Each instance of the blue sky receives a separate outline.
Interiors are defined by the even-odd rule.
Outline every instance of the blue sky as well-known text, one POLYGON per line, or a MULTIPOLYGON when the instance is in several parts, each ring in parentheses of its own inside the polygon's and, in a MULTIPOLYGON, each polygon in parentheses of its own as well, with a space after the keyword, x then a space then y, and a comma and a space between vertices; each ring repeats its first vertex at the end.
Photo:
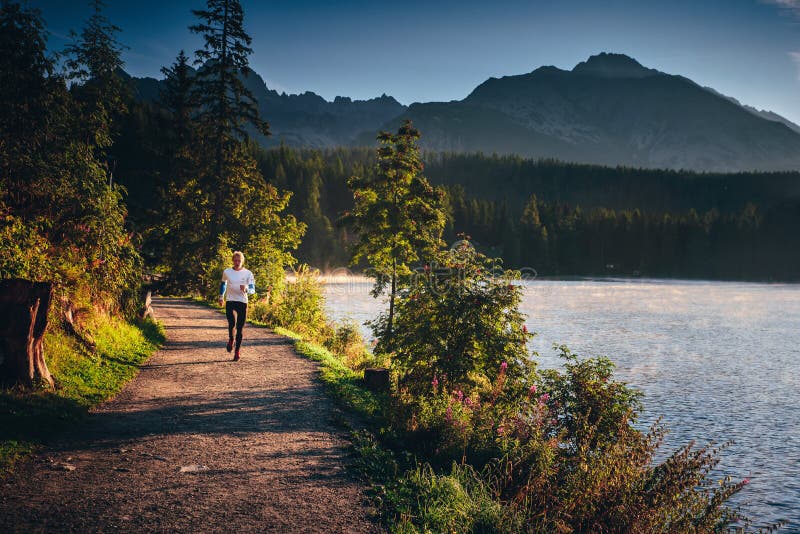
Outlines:
MULTIPOLYGON (((800 124, 800 0, 563 0, 429 1, 408 0, 395 2, 354 0, 332 1, 291 0, 243 1, 246 28, 253 38, 251 64, 271 88, 292 93, 312 91, 331 101, 337 95, 361 99, 390 94, 403 103, 462 99, 488 77, 526 73, 546 64, 568 69, 598 52, 626 53, 647 67, 685 76, 760 109, 772 110, 800 124)), ((119 39, 130 48, 123 53, 127 71, 136 76, 160 76, 159 67, 170 64, 181 48, 191 55, 201 42, 186 27, 196 21, 190 10, 204 7, 204 1, 170 0, 108 1, 107 17, 123 29, 119 39)), ((86 2, 31 0, 28 5, 41 9, 51 34, 51 49, 60 50, 67 41, 69 29, 79 30, 90 10, 86 2)))

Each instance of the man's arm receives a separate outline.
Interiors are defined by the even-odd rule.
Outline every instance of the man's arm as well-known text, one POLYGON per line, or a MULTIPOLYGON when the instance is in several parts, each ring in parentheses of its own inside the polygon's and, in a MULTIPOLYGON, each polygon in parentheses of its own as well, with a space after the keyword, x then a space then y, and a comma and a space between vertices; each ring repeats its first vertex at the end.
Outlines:
POLYGON ((255 293, 255 282, 254 277, 252 273, 251 272, 248 278, 247 293, 251 295, 255 293))
POLYGON ((222 280, 220 284, 219 295, 218 300, 220 305, 222 305, 226 291, 227 287, 227 280, 224 274, 222 280))

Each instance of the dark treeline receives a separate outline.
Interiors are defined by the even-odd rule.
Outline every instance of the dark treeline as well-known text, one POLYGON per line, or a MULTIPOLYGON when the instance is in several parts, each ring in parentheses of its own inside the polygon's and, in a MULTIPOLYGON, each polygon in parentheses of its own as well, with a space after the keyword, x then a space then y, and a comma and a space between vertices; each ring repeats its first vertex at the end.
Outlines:
MULTIPOLYGON (((800 174, 784 173, 719 175, 669 171, 621 169, 480 155, 426 154, 426 174, 434 184, 445 186, 448 218, 445 237, 451 242, 464 232, 491 255, 500 255, 509 267, 531 267, 541 275, 629 275, 726 279, 793 280, 800 278, 800 249, 797 245, 797 232, 800 227, 800 199, 797 193, 800 174)), ((348 234, 335 224, 341 213, 352 207, 352 196, 345 185, 348 176, 375 173, 374 151, 366 148, 315 150, 282 148, 266 151, 255 149, 260 170, 276 187, 295 192, 288 210, 308 225, 308 231, 297 257, 323 269, 346 265, 348 234)))
POLYGON ((463 186, 470 196, 508 202, 510 207, 519 213, 532 193, 548 202, 557 202, 586 207, 603 207, 617 209, 638 209, 650 212, 688 212, 691 208, 701 213, 713 209, 728 213, 740 211, 746 204, 752 203, 766 209, 791 199, 800 200, 800 172, 755 172, 728 174, 602 166, 566 163, 552 160, 532 160, 515 156, 439 153, 426 155, 426 173, 434 184, 463 186))

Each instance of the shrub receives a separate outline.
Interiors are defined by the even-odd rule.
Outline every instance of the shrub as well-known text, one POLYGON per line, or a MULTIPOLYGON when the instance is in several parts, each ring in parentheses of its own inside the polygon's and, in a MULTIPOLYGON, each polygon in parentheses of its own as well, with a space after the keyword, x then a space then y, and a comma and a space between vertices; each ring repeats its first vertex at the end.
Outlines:
POLYGON ((255 300, 250 307, 249 314, 251 318, 273 328, 281 327, 295 332, 310 340, 319 342, 323 341, 332 335, 332 329, 327 322, 324 307, 324 296, 318 271, 302 265, 294 273, 294 280, 284 283, 281 291, 272 293, 267 297, 255 300))
MULTIPOLYGON (((463 241, 461 246, 440 255, 436 266, 423 268, 411 282, 408 292, 398 301, 392 339, 395 350, 392 355, 393 370, 397 373, 400 388, 415 396, 429 395, 433 381, 448 390, 460 390, 467 394, 497 380, 502 370, 506 382, 502 395, 511 397, 521 394, 529 387, 534 366, 525 345, 532 335, 524 325, 524 318, 518 310, 521 289, 512 283, 516 273, 499 269, 497 261, 488 259, 463 241)), ((387 349, 388 317, 384 313, 372 324, 379 341, 377 352, 387 349)))
MULTIPOLYGON (((442 255, 438 265, 421 271, 397 305, 392 342, 392 366, 396 381, 388 407, 388 419, 398 443, 418 456, 420 463, 386 490, 391 525, 397 532, 718 532, 743 519, 725 503, 748 483, 725 479, 713 485, 709 479, 725 447, 684 445, 661 463, 654 461, 667 429, 659 422, 643 433, 634 426, 641 408, 641 393, 613 378, 614 364, 605 357, 581 359, 562 346, 557 347, 564 362, 563 370, 536 371, 527 354, 526 341, 531 337, 518 310, 520 289, 511 284, 513 273, 497 270, 492 262, 465 245, 442 255)), ((380 348, 386 347, 388 319, 384 314, 374 325, 380 348)))
POLYGON ((465 397, 459 392, 439 391, 418 404, 414 425, 405 442, 425 460, 387 487, 385 498, 389 523, 396 532, 684 532, 707 533, 723 531, 735 521, 750 524, 724 504, 748 482, 733 482, 728 478, 714 482, 709 479, 724 447, 684 445, 660 464, 654 461, 666 431, 659 421, 646 434, 633 427, 639 405, 639 393, 612 379, 613 365, 605 358, 581 360, 562 346, 565 371, 548 371, 513 408, 485 402, 478 406, 476 397, 465 397), (462 461, 444 470, 446 455, 462 461), (485 457, 475 456, 482 449, 485 457))
POLYGON ((715 485, 707 481, 723 448, 684 446, 659 465, 653 461, 667 431, 659 421, 645 434, 634 427, 640 407, 640 393, 613 379, 613 364, 606 358, 580 359, 564 347, 560 347, 565 371, 550 370, 543 372, 539 387, 531 389, 525 399, 519 399, 515 416, 505 420, 500 445, 505 454, 487 465, 484 475, 498 499, 508 507, 512 516, 524 518, 527 532, 717 532, 740 517, 724 504, 734 494, 742 489, 747 481, 734 483, 727 479, 715 485))
POLYGON ((324 341, 326 348, 340 357, 349 368, 356 370, 361 370, 375 364, 375 360, 366 348, 364 339, 361 333, 359 326, 355 321, 346 319, 339 323, 331 325, 331 334, 329 338, 324 341))

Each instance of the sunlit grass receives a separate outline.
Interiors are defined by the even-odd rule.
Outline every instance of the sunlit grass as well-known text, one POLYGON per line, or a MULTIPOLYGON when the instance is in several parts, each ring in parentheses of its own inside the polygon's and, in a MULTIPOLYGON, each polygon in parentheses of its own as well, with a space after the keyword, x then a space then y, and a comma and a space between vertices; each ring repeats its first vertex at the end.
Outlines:
POLYGON ((274 329, 274 333, 293 339, 295 343, 295 350, 300 354, 320 364, 320 378, 333 396, 349 408, 362 415, 369 417, 379 416, 382 412, 382 407, 385 402, 385 397, 374 393, 364 388, 361 374, 349 368, 339 357, 320 345, 303 340, 299 334, 279 327, 274 329))

